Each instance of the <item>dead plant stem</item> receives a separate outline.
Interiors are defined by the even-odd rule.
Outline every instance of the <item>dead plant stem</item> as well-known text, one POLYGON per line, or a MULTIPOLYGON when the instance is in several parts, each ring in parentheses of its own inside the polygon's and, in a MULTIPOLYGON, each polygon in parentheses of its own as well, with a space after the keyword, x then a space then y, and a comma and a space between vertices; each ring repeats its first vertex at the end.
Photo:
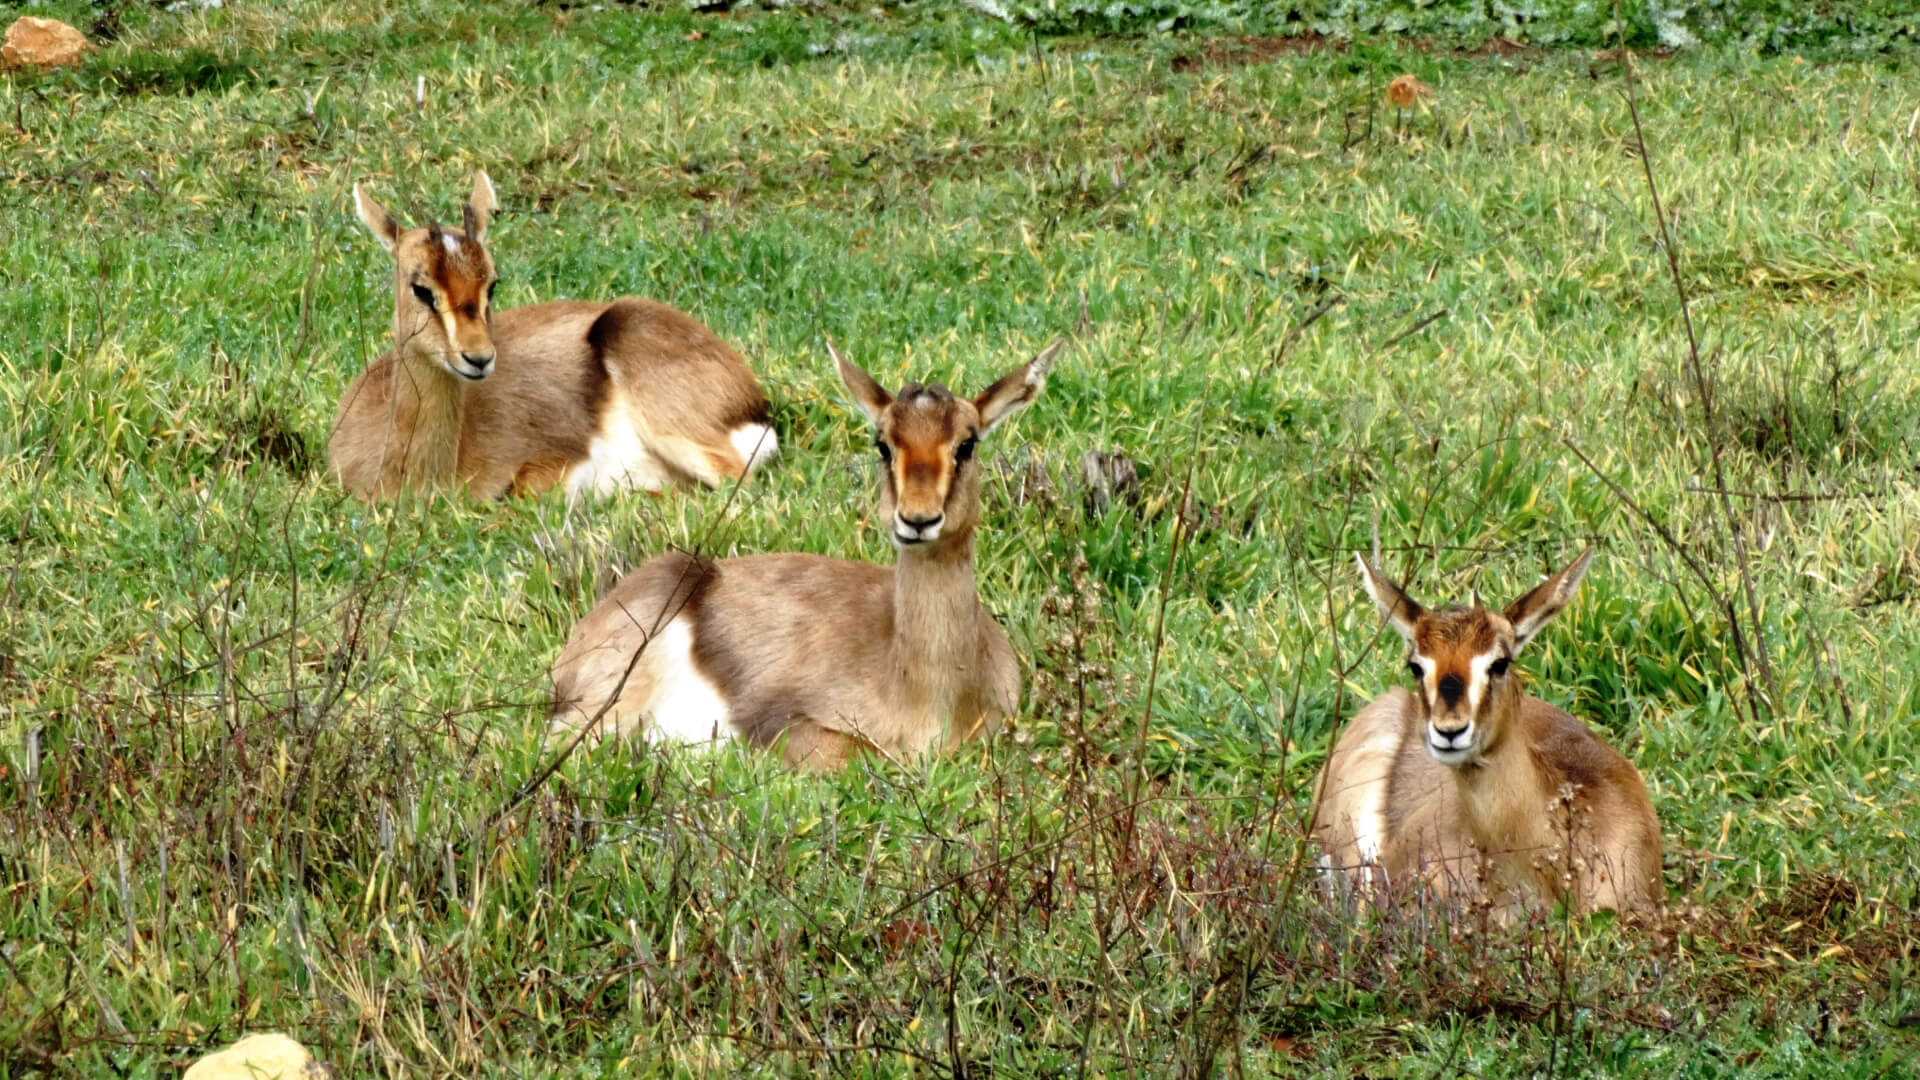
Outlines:
POLYGON ((1770 712, 1777 693, 1766 647, 1764 631, 1742 528, 1733 513, 1716 424, 1712 384, 1701 358, 1697 334, 1691 318, 1690 303, 1673 238, 1656 183, 1654 168, 1637 105, 1637 85, 1629 52, 1625 42, 1619 0, 1614 0, 1616 30, 1619 34, 1619 58, 1627 89, 1627 101, 1645 178, 1661 238, 1661 246, 1676 292, 1688 345, 1686 370, 1702 409, 1718 504, 1732 541, 1736 565, 1753 633, 1752 648, 1748 648, 1736 630, 1736 640, 1743 658, 1752 660, 1759 671, 1761 686, 1760 700, 1770 712))

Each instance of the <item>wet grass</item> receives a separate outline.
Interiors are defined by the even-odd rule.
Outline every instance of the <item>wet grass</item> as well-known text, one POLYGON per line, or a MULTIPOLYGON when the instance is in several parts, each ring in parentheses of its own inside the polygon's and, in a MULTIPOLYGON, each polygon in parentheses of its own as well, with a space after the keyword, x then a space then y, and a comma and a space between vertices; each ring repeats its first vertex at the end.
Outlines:
POLYGON ((289 1029, 353 1075, 1203 1075, 1211 1070, 1336 1075, 1893 1076, 1920 1052, 1916 542, 1915 163, 1907 57, 1828 65, 1707 54, 1644 65, 1641 106, 1712 371, 1713 421, 1693 386, 1616 68, 1577 54, 1465 56, 1374 47, 1213 63, 1204 41, 1031 40, 983 17, 904 10, 735 14, 422 2, 125 10, 119 36, 80 71, 0 80, 0 728, 0 1074, 165 1076, 204 1046, 262 1027, 289 1029), (883 376, 980 384, 1062 331, 1076 338, 1041 401, 989 445, 980 586, 1026 658, 1027 709, 1009 737, 935 764, 796 779, 746 751, 702 757, 613 746, 571 761, 522 803, 511 798, 541 767, 546 666, 608 572, 676 544, 888 558, 872 527, 868 439, 831 378, 823 335, 883 376), (1589 542, 1602 552, 1578 599, 1526 656, 1535 691, 1585 717, 1640 765, 1663 821, 1673 913, 1648 925, 1539 923, 1506 930, 1393 919, 1360 933, 1312 889, 1299 832, 1309 784, 1340 721, 1400 670, 1350 567, 1376 515, 1389 563, 1427 597, 1515 594, 1589 542), (446 216, 483 166, 505 200, 494 238, 503 304, 638 292, 691 310, 750 355, 775 399, 784 455, 740 494, 362 507, 326 480, 323 445, 339 393, 384 341, 387 264, 350 215, 349 184, 362 179, 409 217, 446 216), (1733 530, 1748 549, 1772 688, 1735 646, 1718 596, 1740 597, 1733 530), (1121 455, 1135 479, 1096 499, 1083 480, 1089 452, 1121 455), (1379 94, 1403 70, 1437 88, 1431 106, 1396 115, 1379 94), (1134 745, 1156 643, 1161 659, 1147 741, 1134 745), (1715 445, 1728 471, 1730 518, 1704 478, 1715 445))

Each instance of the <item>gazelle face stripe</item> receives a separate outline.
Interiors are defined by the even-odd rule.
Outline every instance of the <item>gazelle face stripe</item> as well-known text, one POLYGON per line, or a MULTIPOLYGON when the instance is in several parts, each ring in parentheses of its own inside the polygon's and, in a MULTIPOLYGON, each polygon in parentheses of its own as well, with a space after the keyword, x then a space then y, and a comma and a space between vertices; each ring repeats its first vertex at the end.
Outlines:
POLYGON ((944 552, 959 549, 971 558, 970 539, 979 517, 981 489, 979 467, 972 462, 978 439, 1002 421, 1031 402, 1044 384, 1045 376, 1062 345, 1056 342, 1019 368, 996 381, 975 399, 959 398, 941 384, 904 383, 896 393, 889 393, 865 372, 834 351, 842 382, 877 428, 876 442, 885 473, 879 516, 889 520, 891 537, 900 551, 944 552))
POLYGON ((493 370, 495 349, 492 338, 490 289, 495 279, 491 258, 482 243, 453 231, 430 226, 402 233, 395 246, 397 300, 404 318, 409 310, 419 313, 411 348, 434 358, 447 372, 469 381, 484 378, 493 370), (430 328, 437 326, 440 337, 434 341, 430 328))
POLYGON ((1460 765, 1472 761, 1485 747, 1491 734, 1493 718, 1489 713, 1496 696, 1492 666, 1508 654, 1507 646, 1497 636, 1494 647, 1466 659, 1464 680, 1461 676, 1458 652, 1438 650, 1413 653, 1413 661, 1420 666, 1419 690, 1426 714, 1425 739, 1430 754, 1443 765, 1460 765), (1456 694, 1451 703, 1443 688, 1456 694))
POLYGON ((891 533, 896 546, 904 547, 933 542, 955 528, 967 528, 977 507, 977 490, 960 484, 965 466, 958 449, 976 437, 979 426, 971 403, 955 397, 942 386, 904 385, 885 422, 881 439, 887 462, 888 491, 891 533))
POLYGON ((1469 661, 1469 677, 1466 697, 1468 712, 1477 717, 1480 713, 1483 702, 1487 700, 1490 680, 1489 668, 1503 653, 1497 649, 1474 657, 1469 661))
POLYGON ((1568 602, 1592 555, 1588 552, 1499 612, 1483 607, 1476 593, 1472 607, 1430 610, 1412 598, 1365 556, 1356 556, 1364 586, 1380 613, 1410 645, 1410 662, 1419 688, 1418 705, 1428 749, 1434 758, 1447 766, 1468 764, 1499 742, 1521 696, 1519 682, 1509 669, 1516 651, 1568 602))
POLYGON ((1436 701, 1439 675, 1439 666, 1432 655, 1415 651, 1412 659, 1419 664, 1420 670, 1419 688, 1422 700, 1429 703, 1436 701))
POLYGON ((449 349, 457 352, 459 339, 458 328, 452 313, 446 309, 447 305, 443 301, 437 313, 445 333, 449 349))

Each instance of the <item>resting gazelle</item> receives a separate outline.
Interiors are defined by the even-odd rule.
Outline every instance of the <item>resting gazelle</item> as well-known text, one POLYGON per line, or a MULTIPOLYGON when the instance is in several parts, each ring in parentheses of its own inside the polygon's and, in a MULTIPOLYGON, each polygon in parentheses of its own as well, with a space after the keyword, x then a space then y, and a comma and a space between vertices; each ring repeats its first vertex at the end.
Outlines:
POLYGON ((1018 707, 1022 678, 1009 638, 979 601, 973 575, 973 540, 980 513, 981 482, 976 441, 1036 398, 1063 343, 1058 341, 969 401, 938 385, 905 384, 896 396, 834 352, 842 383, 876 427, 875 443, 882 468, 878 520, 886 523, 898 557, 895 567, 790 552, 712 560, 681 553, 659 556, 631 572, 577 625, 553 668, 555 730, 576 728, 600 716, 601 733, 640 734, 652 740, 695 743, 741 738, 762 747, 782 743, 788 764, 816 770, 834 770, 868 747, 900 759, 946 750, 973 736, 993 733, 1018 707))
POLYGON ((1653 909, 1663 902, 1659 825, 1641 777, 1627 760, 1571 715, 1524 693, 1514 656, 1572 597, 1591 559, 1591 549, 1500 613, 1480 607, 1427 611, 1364 557, 1357 558, 1370 596, 1412 650, 1407 664, 1416 692, 1395 688, 1376 698, 1355 716, 1335 746, 1318 780, 1313 830, 1329 865, 1357 878, 1360 894, 1371 899, 1422 882, 1440 896, 1467 899, 1483 896, 1502 912, 1567 899, 1576 911, 1653 909))
POLYGON ((481 171, 463 213, 463 227, 403 227, 358 184, 354 189, 359 218, 394 257, 394 347, 354 380, 343 401, 328 445, 332 471, 350 491, 364 498, 390 497, 405 489, 463 486, 480 498, 534 492, 562 483, 570 495, 607 494, 628 486, 657 491, 674 481, 691 480, 713 487, 744 476, 776 451, 767 399, 742 358, 698 321, 666 305, 633 298, 604 302, 553 301, 494 313, 493 296, 497 276, 484 240, 496 200, 489 178, 481 171))

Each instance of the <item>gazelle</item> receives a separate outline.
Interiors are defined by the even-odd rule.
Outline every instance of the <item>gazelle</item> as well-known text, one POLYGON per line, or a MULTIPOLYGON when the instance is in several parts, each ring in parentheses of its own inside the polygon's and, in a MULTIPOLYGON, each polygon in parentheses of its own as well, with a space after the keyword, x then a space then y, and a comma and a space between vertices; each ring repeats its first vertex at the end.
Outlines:
POLYGON ((1423 881, 1440 896, 1471 897, 1482 893, 1503 911, 1568 898, 1574 910, 1654 908, 1663 901, 1659 826, 1641 776, 1625 758, 1568 713, 1524 693, 1514 656, 1571 599, 1592 558, 1590 550, 1499 613, 1479 606, 1429 612, 1363 556, 1357 558, 1369 594, 1409 647, 1414 690, 1390 689, 1360 711, 1344 731, 1318 778, 1314 830, 1328 865, 1359 876, 1362 896, 1423 881))
POLYGON ((744 476, 776 452, 767 399, 741 357, 696 320, 664 304, 632 298, 603 302, 554 301, 498 312, 492 308, 496 271, 484 241, 496 198, 487 174, 480 172, 463 212, 463 228, 402 226, 358 184, 354 189, 358 217, 394 257, 394 346, 354 381, 341 405, 328 447, 332 471, 348 489, 364 498, 393 496, 403 489, 462 486, 482 498, 537 491, 563 483, 571 497, 637 487, 656 492, 675 480, 693 480, 713 487, 744 476))
POLYGON ((876 427, 875 445, 882 465, 878 520, 885 521, 898 556, 894 567, 794 553, 707 560, 679 552, 658 557, 631 572, 575 629, 553 667, 555 730, 576 728, 601 716, 601 733, 641 733, 650 740, 695 743, 741 738, 765 747, 782 742, 789 765, 831 771, 869 747, 899 759, 948 749, 973 736, 991 733, 1018 708, 1022 680, 1010 640, 979 601, 973 575, 973 540, 980 513, 981 481, 974 451, 978 440, 1036 398, 1064 341, 1057 341, 969 401, 940 385, 905 384, 895 396, 829 346, 846 389, 876 427))

